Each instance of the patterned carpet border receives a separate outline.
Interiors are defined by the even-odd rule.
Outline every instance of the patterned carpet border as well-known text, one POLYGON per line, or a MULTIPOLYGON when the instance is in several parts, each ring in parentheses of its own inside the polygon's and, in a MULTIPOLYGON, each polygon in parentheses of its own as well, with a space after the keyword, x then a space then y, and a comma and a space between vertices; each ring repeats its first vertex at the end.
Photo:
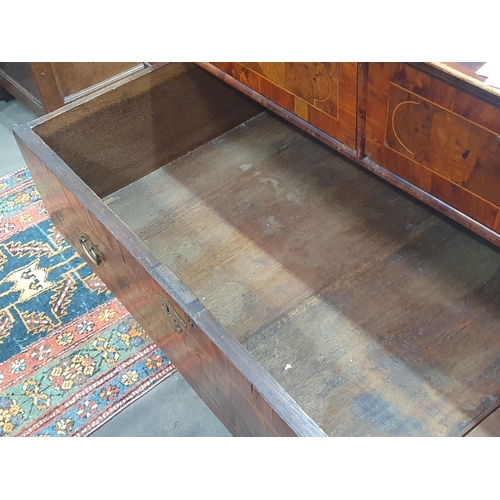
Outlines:
POLYGON ((22 169, 0 179, 0 436, 87 436, 176 371, 174 366, 150 340, 121 304, 64 239, 54 227, 27 169, 22 169))

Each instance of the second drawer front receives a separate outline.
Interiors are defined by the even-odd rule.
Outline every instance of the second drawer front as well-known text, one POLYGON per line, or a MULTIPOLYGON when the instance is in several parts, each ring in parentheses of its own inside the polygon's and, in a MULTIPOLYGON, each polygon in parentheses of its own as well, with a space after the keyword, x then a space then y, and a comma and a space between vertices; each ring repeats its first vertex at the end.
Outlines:
POLYGON ((352 149, 356 147, 356 131, 357 67, 356 63, 287 62, 257 63, 209 63, 288 111, 296 115, 352 149))
POLYGON ((375 162, 495 231, 500 233, 500 144, 498 135, 500 131, 500 110, 472 95, 456 88, 437 78, 404 63, 372 63, 369 68, 368 82, 366 150, 368 156, 375 162))

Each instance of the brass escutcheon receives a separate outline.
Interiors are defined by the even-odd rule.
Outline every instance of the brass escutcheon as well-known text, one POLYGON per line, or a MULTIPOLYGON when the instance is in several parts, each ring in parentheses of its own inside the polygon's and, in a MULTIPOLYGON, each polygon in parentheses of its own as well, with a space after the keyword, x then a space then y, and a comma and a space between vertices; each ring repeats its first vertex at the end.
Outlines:
POLYGON ((186 325, 182 318, 178 315, 172 306, 166 298, 157 294, 158 297, 163 307, 164 314, 167 320, 169 326, 171 330, 173 330, 178 333, 181 333, 183 328, 186 328, 186 325))

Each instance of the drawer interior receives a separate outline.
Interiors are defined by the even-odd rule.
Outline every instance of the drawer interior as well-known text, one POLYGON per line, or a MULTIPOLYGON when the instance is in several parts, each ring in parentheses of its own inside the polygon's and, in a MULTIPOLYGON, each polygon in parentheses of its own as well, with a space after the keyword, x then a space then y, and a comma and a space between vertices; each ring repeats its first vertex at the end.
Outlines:
POLYGON ((39 135, 198 297, 217 320, 255 357, 327 434, 352 436, 419 435, 457 435, 496 402, 500 396, 500 294, 500 252, 494 247, 356 165, 289 124, 258 107, 195 66, 171 64, 36 126, 39 135))

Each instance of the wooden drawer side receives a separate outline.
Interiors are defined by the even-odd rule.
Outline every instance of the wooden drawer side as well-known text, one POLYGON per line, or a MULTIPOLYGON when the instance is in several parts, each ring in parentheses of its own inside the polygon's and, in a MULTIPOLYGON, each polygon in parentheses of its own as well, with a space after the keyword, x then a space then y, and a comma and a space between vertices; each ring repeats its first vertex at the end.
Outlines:
POLYGON ((233 434, 244 436, 320 436, 325 435, 288 395, 208 313, 195 297, 164 265, 157 261, 145 246, 123 223, 69 168, 61 159, 42 142, 32 130, 26 126, 16 129, 16 138, 38 188, 56 227, 82 256, 162 350, 174 363, 181 373, 205 402, 233 434), (81 249, 79 238, 82 233, 86 233, 103 258, 99 266, 92 263, 81 249), (166 312, 165 305, 175 311, 180 323, 175 324, 166 312))

